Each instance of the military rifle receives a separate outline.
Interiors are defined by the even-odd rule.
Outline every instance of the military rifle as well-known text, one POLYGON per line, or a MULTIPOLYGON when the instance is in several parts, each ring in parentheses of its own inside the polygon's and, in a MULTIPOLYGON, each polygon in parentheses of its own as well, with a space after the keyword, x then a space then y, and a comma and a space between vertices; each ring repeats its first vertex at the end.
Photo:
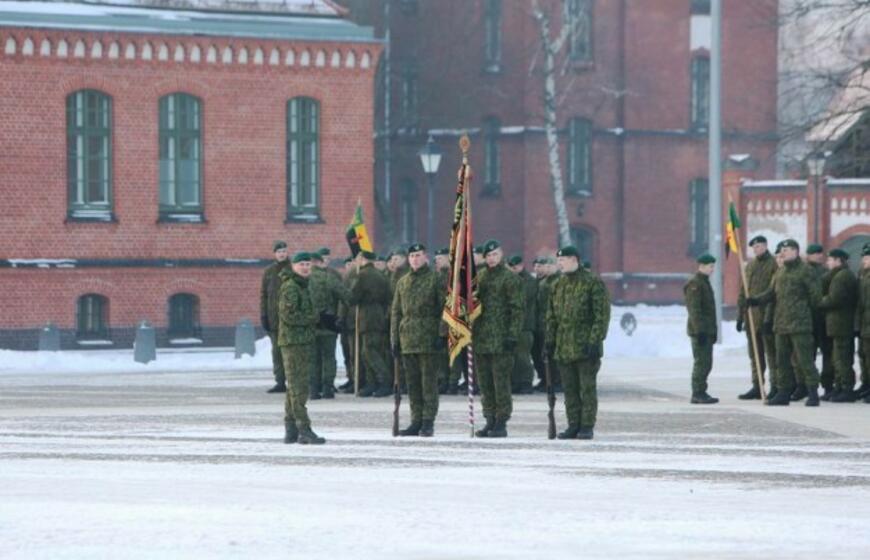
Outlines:
POLYGON ((393 416, 392 433, 393 437, 397 437, 399 434, 399 414, 401 402, 400 372, 400 368, 399 363, 400 357, 395 357, 393 361, 394 367, 394 407, 393 416))
POLYGON ((552 440, 556 438, 556 428, 554 410, 556 398, 551 376, 550 366, 547 352, 544 349, 543 356, 545 371, 545 378, 547 392, 548 408, 548 439, 552 440))

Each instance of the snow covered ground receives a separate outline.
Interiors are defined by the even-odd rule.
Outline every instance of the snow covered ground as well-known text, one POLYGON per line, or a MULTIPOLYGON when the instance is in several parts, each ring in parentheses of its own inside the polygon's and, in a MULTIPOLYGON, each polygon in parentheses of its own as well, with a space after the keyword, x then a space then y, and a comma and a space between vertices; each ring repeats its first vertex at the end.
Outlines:
MULTIPOLYGON (((719 405, 705 407, 688 405, 690 361, 678 345, 683 326, 677 308, 638 310, 639 328, 629 340, 617 325, 612 329, 600 381, 600 413, 594 442, 546 440, 546 402, 542 395, 516 397, 509 439, 488 441, 468 438, 468 403, 465 397, 444 397, 441 402, 435 439, 390 437, 392 399, 339 398, 308 403, 315 430, 329 440, 323 447, 282 444, 282 396, 265 394, 272 375, 261 363, 267 351, 234 370, 232 356, 210 352, 163 354, 157 362, 181 368, 176 372, 130 368, 121 373, 97 368, 60 369, 71 353, 60 353, 40 372, 26 357, 0 375, 0 558, 156 558, 454 559, 572 558, 862 558, 870 543, 870 404, 774 407, 735 399, 748 385, 748 361, 731 324, 711 376, 711 393, 724 399, 719 405)), ((557 407, 557 425, 565 427, 561 395, 557 407)), ((409 419, 405 399, 401 420, 409 419)))

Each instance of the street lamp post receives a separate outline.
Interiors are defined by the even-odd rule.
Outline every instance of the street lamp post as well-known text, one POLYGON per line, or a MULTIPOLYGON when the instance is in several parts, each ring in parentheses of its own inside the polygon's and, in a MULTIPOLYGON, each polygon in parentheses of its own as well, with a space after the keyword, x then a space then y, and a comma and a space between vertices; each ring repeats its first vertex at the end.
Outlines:
POLYGON ((820 235, 820 191, 820 183, 821 177, 824 171, 825 162, 825 158, 824 154, 817 154, 810 156, 807 160, 807 165, 809 173, 813 177, 814 185, 814 243, 818 244, 820 235))
POLYGON ((427 225, 427 243, 431 251, 434 250, 434 191, 435 185, 434 180, 440 165, 442 154, 441 150, 434 141, 433 137, 430 135, 425 145, 418 152, 424 172, 427 176, 428 184, 427 225))

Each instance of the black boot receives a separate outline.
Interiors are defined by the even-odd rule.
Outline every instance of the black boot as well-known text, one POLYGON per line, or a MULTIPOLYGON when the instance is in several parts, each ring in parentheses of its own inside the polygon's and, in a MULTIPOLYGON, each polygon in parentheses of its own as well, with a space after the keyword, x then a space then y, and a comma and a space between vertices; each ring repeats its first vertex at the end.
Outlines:
POLYGON ((389 385, 385 383, 380 385, 376 391, 371 395, 378 398, 389 396, 394 394, 394 389, 389 385))
POLYGON ((283 440, 285 444, 292 444, 297 443, 298 435, 298 431, 295 422, 285 422, 285 435, 283 440))
POLYGON ((813 407, 818 407, 820 398, 818 392, 818 387, 812 387, 808 389, 807 399, 804 406, 813 407))
POLYGON ((454 384, 448 384, 448 386, 446 390, 446 394, 449 395, 457 395, 459 390, 457 386, 454 384))
POLYGON ((830 401, 833 397, 835 393, 834 389, 831 387, 825 387, 824 389, 824 393, 820 398, 821 401, 830 401))
POLYGON ((756 400, 761 399, 761 394, 760 390, 758 386, 753 386, 750 390, 745 393, 738 395, 738 399, 743 400, 756 400))
POLYGON ((300 430, 297 441, 301 444, 324 444, 326 440, 315 433, 309 428, 304 429, 300 430))
POLYGON ((285 393, 286 391, 286 384, 281 382, 277 383, 276 384, 276 385, 271 388, 267 390, 267 393, 285 393))
POLYGON ((352 394, 355 392, 354 381, 350 379, 339 387, 339 392, 343 394, 352 394))
POLYGON ((714 404, 719 402, 719 400, 710 396, 704 392, 700 393, 693 393, 691 400, 690 399, 691 404, 714 404))
POLYGON ((870 404, 870 394, 868 394, 868 395, 864 397, 863 402, 866 403, 870 404))
POLYGON ((417 436, 420 434, 421 426, 421 422, 412 422, 407 428, 399 430, 398 435, 403 437, 408 436, 417 436))
POLYGON ((785 390, 778 390, 772 397, 767 400, 767 405, 772 406, 788 406, 791 401, 790 396, 790 392, 785 390))
POLYGON ((376 391, 376 387, 375 387, 371 385, 367 385, 360 390, 359 396, 362 397, 371 397, 376 391))
POLYGON ((533 388, 535 392, 546 393, 547 389, 545 380, 542 379, 538 381, 538 382, 533 388))
POLYGON ((560 439, 576 439, 580 429, 578 425, 571 424, 562 432, 558 433, 557 438, 560 439))
POLYGON ((831 402, 842 403, 851 403, 856 401, 857 397, 855 393, 851 390, 847 389, 842 389, 835 394, 831 399, 831 402))
POLYGON ((321 399, 321 394, 316 391, 312 390, 310 391, 309 392, 309 400, 317 400, 321 399))
POLYGON ((802 400, 807 397, 808 393, 807 387, 804 384, 798 385, 790 397, 791 401, 798 401, 802 400))
POLYGON ((530 383, 523 383, 518 388, 517 393, 521 395, 529 395, 534 393, 534 389, 530 383))
POLYGON ((507 420, 501 419, 496 421, 493 427, 490 431, 488 437, 493 438, 506 438, 508 434, 506 427, 507 420))
POLYGON ((434 420, 424 420, 420 429, 419 434, 422 437, 432 437, 434 434, 434 420))
POLYGON ((490 437, 490 432, 493 428, 495 423, 493 417, 487 417, 486 420, 485 426, 479 430, 475 432, 476 437, 490 437))
POLYGON ((327 385, 324 389, 321 395, 323 399, 334 399, 335 397, 335 391, 332 385, 327 385))
POLYGON ((592 440, 594 436, 593 427, 581 427, 577 435, 577 439, 586 440, 592 440))
POLYGON ((862 383, 855 392, 858 398, 862 399, 870 394, 870 384, 862 383))
POLYGON ((448 386, 447 382, 444 382, 439 384, 438 393, 439 395, 443 395, 447 394, 448 386))

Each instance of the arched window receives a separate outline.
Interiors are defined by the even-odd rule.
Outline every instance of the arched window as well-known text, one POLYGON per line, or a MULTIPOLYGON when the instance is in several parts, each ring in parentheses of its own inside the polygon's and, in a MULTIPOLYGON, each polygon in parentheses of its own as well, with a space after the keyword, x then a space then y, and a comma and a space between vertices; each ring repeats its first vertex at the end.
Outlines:
POLYGON ((98 91, 92 90, 79 90, 66 97, 67 127, 67 161, 68 213, 70 218, 106 220, 111 219, 112 193, 112 144, 111 139, 112 117, 112 105, 110 97, 98 91))
POLYGON ((699 54, 692 57, 691 66, 691 128, 698 131, 703 131, 707 129, 709 122, 710 71, 710 60, 707 55, 699 54))
POLYGON ((487 72, 499 72, 501 63, 502 14, 501 0, 486 0, 484 18, 484 70, 487 72))
POLYGON ((104 296, 97 294, 87 294, 79 297, 77 301, 76 314, 76 337, 80 340, 105 340, 109 338, 108 319, 108 299, 104 296))
POLYGON ((175 294, 169 298, 168 307, 168 335, 170 339, 189 338, 197 337, 201 336, 201 330, 199 316, 199 298, 195 295, 187 293, 175 294))
POLYGON ((591 176, 591 134, 592 128, 591 123, 588 119, 576 117, 570 120, 568 124, 568 133, 569 141, 567 155, 567 193, 572 194, 591 194, 592 189, 591 176))
POLYGON ((689 230, 690 234, 688 256, 696 257, 709 250, 709 209, 708 205, 709 195, 708 179, 704 178, 696 178, 691 181, 689 187, 689 194, 690 202, 689 230))
POLYGON ((288 220, 315 221, 319 218, 319 184, 320 176, 319 169, 320 161, 319 128, 320 105, 317 100, 304 97, 290 99, 287 109, 287 170, 288 192, 288 220))
POLYGON ((571 26, 569 33, 569 46, 568 44, 569 55, 572 60, 586 62, 592 59, 592 0, 568 0, 567 6, 567 24, 571 26))
POLYGON ((163 97, 159 101, 159 152, 160 156, 159 183, 159 204, 160 218, 170 220, 201 221, 203 212, 201 171, 202 161, 202 145, 201 134, 202 120, 200 99, 184 93, 174 93, 163 97))
POLYGON ((497 195, 501 193, 500 174, 500 151, 498 142, 500 131, 500 121, 494 117, 489 117, 484 122, 484 188, 483 193, 489 195, 497 195))

